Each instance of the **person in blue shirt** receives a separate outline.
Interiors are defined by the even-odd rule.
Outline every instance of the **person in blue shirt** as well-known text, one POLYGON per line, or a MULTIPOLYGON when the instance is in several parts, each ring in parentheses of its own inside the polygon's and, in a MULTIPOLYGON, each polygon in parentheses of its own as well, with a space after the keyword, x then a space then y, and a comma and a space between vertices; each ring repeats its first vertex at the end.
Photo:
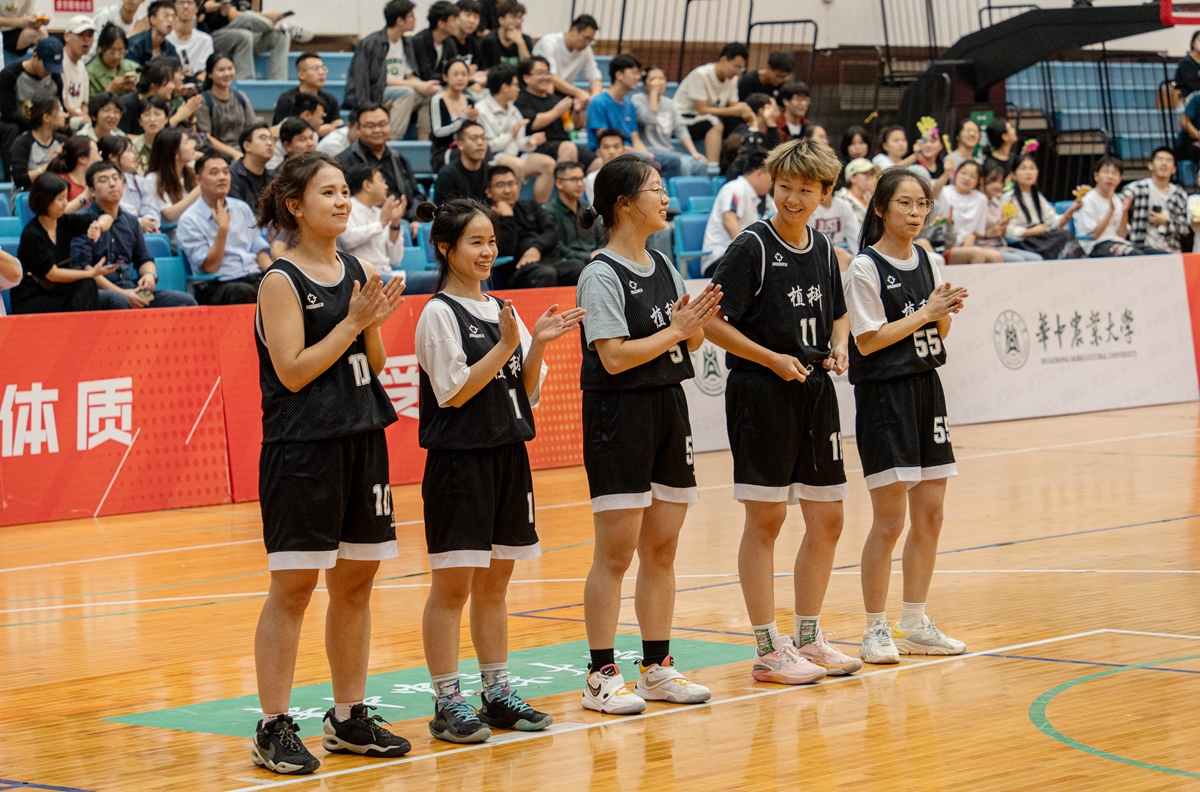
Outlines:
POLYGON ((166 38, 174 30, 175 20, 175 12, 172 0, 155 0, 149 6, 147 16, 150 28, 130 37, 126 58, 135 62, 144 67, 154 57, 161 55, 178 56, 177 48, 166 38))
POLYGON ((259 283, 271 263, 268 243, 258 231, 255 213, 247 203, 229 196, 231 178, 227 160, 220 153, 208 152, 195 163, 196 178, 201 190, 200 198, 180 216, 176 232, 179 245, 195 272, 217 274, 217 279, 198 288, 199 301, 206 305, 251 304, 256 303, 259 283))
POLYGON ((94 203, 78 214, 98 220, 106 214, 112 218, 110 227, 93 240, 87 236, 78 236, 71 241, 72 267, 82 269, 105 262, 118 268, 111 274, 97 278, 101 310, 153 307, 161 308, 195 306, 197 301, 189 293, 157 288, 158 277, 156 264, 150 255, 137 216, 121 210, 120 204, 125 188, 125 177, 112 162, 103 161, 91 164, 86 173, 86 182, 94 197, 94 203))
POLYGON ((676 152, 650 152, 643 143, 638 131, 636 107, 629 97, 638 87, 643 75, 643 69, 637 58, 629 54, 615 56, 609 65, 611 85, 591 100, 588 106, 587 117, 588 146, 594 152, 598 147, 597 132, 606 129, 616 129, 624 132, 627 153, 634 153, 644 158, 658 160, 663 180, 681 175, 682 169, 680 157, 676 152))

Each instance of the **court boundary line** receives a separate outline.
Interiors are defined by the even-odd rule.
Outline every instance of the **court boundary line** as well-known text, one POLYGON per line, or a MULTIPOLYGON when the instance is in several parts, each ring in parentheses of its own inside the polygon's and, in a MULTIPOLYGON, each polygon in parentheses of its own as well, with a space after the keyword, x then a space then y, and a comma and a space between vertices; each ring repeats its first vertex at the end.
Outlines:
POLYGON ((289 786, 367 772, 433 759, 550 737, 557 735, 626 723, 636 723, 651 718, 684 712, 696 712, 703 708, 760 699, 784 694, 818 689, 821 685, 842 684, 885 674, 926 667, 1030 647, 1060 642, 1109 633, 1114 633, 1200 640, 1200 636, 1182 634, 1156 633, 1101 628, 1092 630, 953 656, 942 657, 920 662, 891 666, 867 673, 826 679, 815 685, 786 687, 715 700, 699 705, 673 707, 633 716, 615 716, 610 720, 566 725, 564 729, 524 733, 520 736, 493 744, 487 742, 464 746, 329 772, 281 780, 264 779, 253 786, 235 788, 226 792, 251 792, 262 789, 289 786))
POLYGON ((7 568, 0 568, 0 574, 12 572, 16 572, 114 560, 120 560, 129 558, 231 546, 262 542, 261 538, 251 539, 172 548, 168 548, 109 556, 96 557, 7 568))

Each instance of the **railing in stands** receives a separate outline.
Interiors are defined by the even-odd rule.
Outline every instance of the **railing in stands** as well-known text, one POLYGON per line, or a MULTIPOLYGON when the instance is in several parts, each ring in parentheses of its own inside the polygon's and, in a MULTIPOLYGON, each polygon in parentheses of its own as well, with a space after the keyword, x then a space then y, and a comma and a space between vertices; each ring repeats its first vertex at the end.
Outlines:
POLYGON ((1200 3, 1175 3, 1170 0, 1160 0, 1160 19, 1165 26, 1183 25, 1200 25, 1200 3))
POLYGON ((782 50, 791 52, 796 62, 795 75, 806 75, 805 81, 811 86, 813 82, 819 28, 816 21, 808 19, 796 20, 752 21, 748 27, 747 46, 750 51, 750 61, 747 66, 748 71, 765 67, 770 51, 782 50), (807 68, 801 65, 807 60, 807 68))

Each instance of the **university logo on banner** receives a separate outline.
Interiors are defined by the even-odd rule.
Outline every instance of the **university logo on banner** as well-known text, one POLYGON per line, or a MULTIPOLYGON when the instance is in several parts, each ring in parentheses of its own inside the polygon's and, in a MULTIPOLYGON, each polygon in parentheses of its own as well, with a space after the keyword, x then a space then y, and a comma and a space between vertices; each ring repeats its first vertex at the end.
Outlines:
POLYGON ((1030 352, 1029 334, 1023 318, 1015 311, 1005 310, 997 317, 993 330, 993 345, 1001 363, 1009 369, 1016 370, 1024 366, 1028 359, 1030 352))

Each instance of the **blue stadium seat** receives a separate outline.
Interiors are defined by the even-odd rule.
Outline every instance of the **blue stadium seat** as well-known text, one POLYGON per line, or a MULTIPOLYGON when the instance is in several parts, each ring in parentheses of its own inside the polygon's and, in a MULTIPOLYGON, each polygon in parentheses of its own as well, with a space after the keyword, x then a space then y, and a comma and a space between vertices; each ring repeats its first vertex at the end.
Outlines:
POLYGON ((712 195, 712 185, 710 177, 692 176, 686 177, 675 177, 668 180, 668 195, 679 197, 682 201, 693 195, 712 195))
POLYGON ((11 193, 4 193, 0 192, 0 217, 7 217, 11 215, 10 203, 11 193))
POLYGON ((598 68, 602 75, 602 79, 607 83, 610 82, 609 77, 609 69, 614 56, 602 55, 596 55, 595 60, 598 68))
MULTIPOLYGON (((0 238, 0 249, 9 254, 16 257, 19 244, 19 239, 15 238, 0 238)), ((9 290, 2 290, 0 294, 2 297, 6 314, 10 316, 12 312, 10 295, 9 290)))
POLYGON ((171 251, 169 239, 167 235, 163 233, 146 233, 144 237, 147 249, 152 258, 169 257, 173 255, 171 251))
POLYGON ((179 257, 184 267, 185 279, 187 283, 211 281, 216 280, 218 276, 214 273, 210 274, 201 272, 199 273, 194 272, 185 252, 181 245, 179 253, 179 257))
POLYGON ((11 315, 12 311, 10 295, 8 290, 0 291, 0 299, 2 299, 6 315, 11 315))
POLYGON ((20 219, 22 227, 30 222, 33 218, 33 214, 29 207, 29 193, 24 191, 16 194, 14 200, 15 214, 20 219))
POLYGON ((1184 160, 1179 163, 1179 176, 1181 183, 1185 188, 1197 185, 1197 166, 1195 162, 1188 160, 1184 160))
POLYGON ((711 195, 705 196, 697 195, 693 195, 687 198, 687 212, 690 214, 702 214, 706 215, 710 213, 716 197, 711 195))
POLYGON ((233 88, 245 93, 255 111, 272 111, 280 95, 291 88, 295 87, 295 83, 288 81, 250 80, 244 81, 240 80, 234 83, 233 88))
POLYGON ((422 223, 418 225, 417 244, 417 248, 423 250, 428 267, 432 268, 437 266, 437 261, 435 252, 432 244, 430 240, 430 234, 432 223, 422 223))
POLYGON ((711 252, 702 249, 705 228, 708 220, 706 215, 684 213, 675 218, 674 248, 676 263, 684 277, 696 278, 701 276, 700 258, 711 252))
POLYGON ((714 197, 719 192, 720 188, 729 180, 723 175, 711 176, 712 187, 714 197))
POLYGON ((0 237, 4 237, 19 238, 24 227, 19 218, 6 216, 0 216, 0 237))
MULTIPOLYGON (((353 52, 318 52, 328 70, 327 80, 345 80, 353 56, 353 52)), ((255 68, 259 77, 267 77, 270 59, 269 53, 255 55, 255 68)), ((297 51, 289 52, 287 78, 294 81, 298 79, 296 66, 298 58, 304 53, 297 51)))
POLYGON ((399 266, 402 269, 407 273, 424 271, 428 268, 425 251, 422 247, 405 247, 403 259, 399 266))
POLYGON ((392 151, 402 155, 408 162, 415 174, 424 174, 435 173, 432 167, 431 154, 431 145, 430 141, 389 140, 387 144, 392 151))
POLYGON ((175 256, 155 256, 154 259, 158 275, 156 286, 162 289, 181 291, 186 291, 187 287, 186 274, 182 258, 175 256))
POLYGON ((534 197, 534 187, 535 179, 528 179, 523 183, 519 197, 520 200, 532 200, 534 197))

